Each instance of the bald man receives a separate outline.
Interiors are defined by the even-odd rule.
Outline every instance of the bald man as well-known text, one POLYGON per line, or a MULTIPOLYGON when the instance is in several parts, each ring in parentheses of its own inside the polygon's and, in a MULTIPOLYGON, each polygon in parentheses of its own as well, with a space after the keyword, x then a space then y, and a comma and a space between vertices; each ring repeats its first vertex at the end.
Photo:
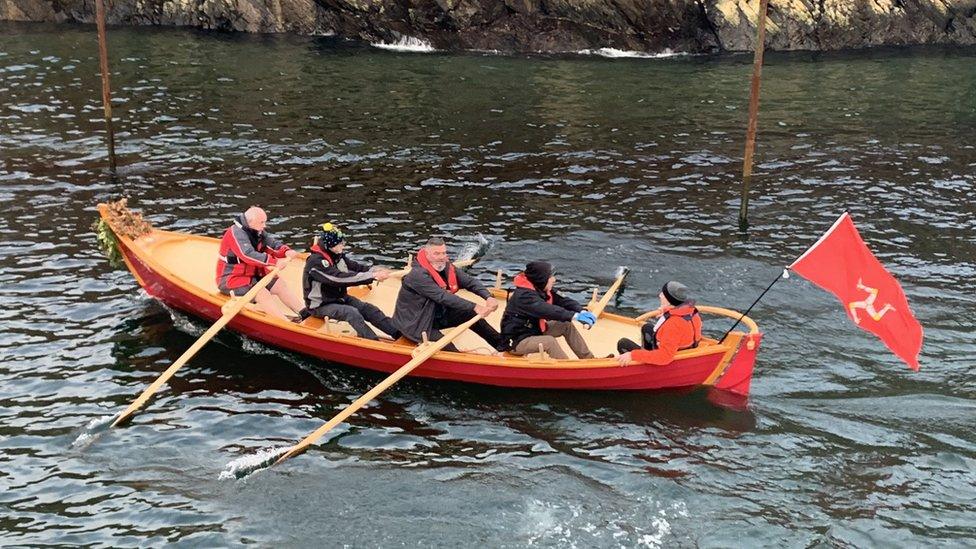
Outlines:
MULTIPOLYGON (((234 224, 226 230, 221 240, 216 272, 216 280, 219 291, 225 295, 242 296, 246 293, 276 264, 289 261, 297 253, 272 235, 265 232, 267 221, 267 214, 260 207, 252 207, 234 220, 234 224)), ((277 276, 265 288, 260 290, 255 299, 259 307, 268 314, 283 320, 289 320, 276 304, 272 296, 277 296, 294 314, 303 308, 302 300, 295 294, 291 292, 286 282, 277 276)))

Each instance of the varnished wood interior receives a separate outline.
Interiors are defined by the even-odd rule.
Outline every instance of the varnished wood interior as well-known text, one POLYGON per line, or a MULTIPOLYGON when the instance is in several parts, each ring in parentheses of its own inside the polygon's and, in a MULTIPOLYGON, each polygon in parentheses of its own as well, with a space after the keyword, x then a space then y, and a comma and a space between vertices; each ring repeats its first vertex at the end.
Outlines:
MULTIPOLYGON (((173 276, 209 295, 219 295, 214 281, 219 242, 215 239, 155 230, 151 235, 139 239, 133 244, 142 249, 173 276)), ((639 324, 635 319, 604 313, 592 329, 583 331, 583 336, 596 357, 605 357, 616 352, 616 342, 623 337, 639 340, 639 324)), ((371 287, 358 287, 351 290, 352 294, 377 306, 388 315, 392 315, 401 280, 392 278, 371 287)), ((331 322, 325 329, 319 319, 308 319, 301 325, 294 325, 294 329, 351 337, 355 335, 350 326, 343 322, 331 322)), ((300 295, 304 257, 294 259, 284 270, 282 279, 296 295, 300 295)), ((472 332, 467 332, 456 341, 458 348, 471 353, 489 354, 487 344, 472 332)), ((726 351, 728 346, 736 343, 739 338, 733 338, 720 346, 713 340, 706 339, 699 348, 682 352, 679 357, 726 351)), ((505 362, 512 365, 550 367, 554 361, 547 363, 539 355, 530 355, 524 359, 509 357, 505 362)), ((498 329, 504 306, 506 291, 494 291, 496 298, 502 301, 502 306, 488 318, 489 323, 498 329)), ((595 360, 591 361, 559 361, 564 367, 574 362, 591 366, 612 365, 616 361, 595 360)), ((474 302, 481 302, 479 297, 462 290, 459 295, 474 302)), ((573 356, 565 342, 560 341, 568 356, 573 356)), ((754 323, 749 319, 746 326, 755 329, 754 323)), ((402 343, 388 342, 384 345, 402 345, 402 343)), ((261 314, 251 305, 254 314, 261 314)), ((395 269, 402 266, 388 266, 395 269)), ((364 345, 370 342, 361 340, 364 345)))

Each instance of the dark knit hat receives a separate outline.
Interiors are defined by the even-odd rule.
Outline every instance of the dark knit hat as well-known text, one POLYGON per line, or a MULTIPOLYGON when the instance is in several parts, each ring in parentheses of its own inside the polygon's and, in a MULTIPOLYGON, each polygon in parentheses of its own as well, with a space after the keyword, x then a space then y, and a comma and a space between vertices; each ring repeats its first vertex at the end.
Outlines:
POLYGON ((319 244, 328 249, 332 248, 345 240, 345 236, 341 230, 340 230, 331 223, 326 223, 321 226, 322 231, 319 235, 319 244))
POLYGON ((544 261, 534 261, 527 264, 524 271, 527 279, 539 290, 544 289, 550 277, 554 272, 551 264, 544 261))
POLYGON ((664 294, 665 298, 671 305, 676 306, 686 302, 690 299, 689 291, 687 287, 679 282, 675 281, 668 281, 662 288, 662 293, 664 294))

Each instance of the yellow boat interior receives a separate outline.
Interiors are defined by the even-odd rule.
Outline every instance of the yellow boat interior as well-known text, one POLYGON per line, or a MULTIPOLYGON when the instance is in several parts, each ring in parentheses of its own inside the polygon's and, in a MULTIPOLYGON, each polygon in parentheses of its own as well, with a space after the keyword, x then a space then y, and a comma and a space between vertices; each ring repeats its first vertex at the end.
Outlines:
MULTIPOLYGON (((129 243, 141 259, 172 281, 213 301, 222 302, 228 299, 219 293, 214 280, 219 241, 213 238, 159 230, 154 231, 129 243)), ((321 338, 356 338, 356 344, 366 347, 381 345, 388 349, 409 353, 415 345, 402 339, 396 342, 387 339, 376 342, 358 338, 347 323, 310 318, 299 324, 281 321, 266 314, 251 303, 243 313, 295 330, 306 330, 321 338)), ((595 326, 580 331, 596 358, 616 354, 616 343, 621 337, 639 341, 641 323, 636 319, 603 312, 595 326)), ((400 279, 392 277, 384 281, 350 289, 351 294, 377 306, 388 315, 392 315, 400 285, 400 279)), ((542 353, 534 353, 523 357, 505 354, 504 362, 513 366, 566 367, 587 367, 616 366, 616 359, 564 360, 557 361, 542 353)), ((501 358, 491 355, 487 344, 473 332, 467 331, 454 342, 468 361, 497 363, 501 358)), ((706 338, 698 348, 679 352, 678 358, 734 351, 744 333, 736 331, 721 346, 713 339, 706 338)), ((281 275, 290 290, 300 296, 305 257, 304 253, 289 263, 281 275)), ((511 287, 511 280, 494 285, 492 292, 503 304, 486 320, 498 330, 507 294, 505 288, 511 287)), ((698 306, 702 312, 737 318, 740 313, 716 307, 698 306)), ((477 296, 463 290, 458 295, 474 302, 482 301, 477 296)), ((753 333, 759 328, 746 316, 742 323, 753 333)), ((568 357, 574 356, 565 341, 559 341, 568 357)), ((703 320, 707 330, 707 315, 703 320)), ((284 312, 288 309, 278 302, 284 312)))

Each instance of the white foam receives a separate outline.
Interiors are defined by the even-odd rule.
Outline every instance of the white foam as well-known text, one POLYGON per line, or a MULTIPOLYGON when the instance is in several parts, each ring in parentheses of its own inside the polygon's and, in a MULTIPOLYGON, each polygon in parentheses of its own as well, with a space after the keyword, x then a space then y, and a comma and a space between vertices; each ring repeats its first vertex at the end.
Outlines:
POLYGON ((466 242, 463 246, 461 250, 457 255, 455 261, 460 261, 472 259, 479 254, 483 256, 495 243, 481 233, 478 233, 476 241, 470 242, 466 242))
POLYGON ((595 55, 610 58, 633 58, 656 59, 667 58, 687 55, 689 54, 678 52, 674 52, 668 48, 658 53, 652 53, 617 49, 613 48, 600 48, 595 50, 585 49, 577 52, 584 55, 595 55))
POLYGON ((83 449, 87 447, 97 439, 101 433, 117 416, 108 416, 110 417, 95 418, 90 421, 76 439, 72 442, 71 447, 74 449, 83 449))
POLYGON ((393 43, 372 43, 371 45, 375 47, 394 51, 418 53, 429 53, 437 50, 428 42, 418 38, 408 36, 404 36, 393 43))
POLYGON ((99 429, 107 425, 113 421, 118 416, 108 416, 110 417, 95 418, 90 421, 86 427, 86 431, 91 431, 99 429))
POLYGON ((75 449, 85 448, 93 442, 97 437, 97 435, 93 435, 89 433, 85 432, 81 434, 72 442, 71 447, 75 449))
POLYGON ((292 447, 286 446, 284 447, 276 447, 260 451, 255 454, 250 454, 242 456, 228 463, 218 477, 219 480, 233 480, 250 474, 258 470, 269 466, 292 447))
POLYGON ((523 520, 519 533, 527 546, 552 545, 571 548, 609 545, 642 547, 657 549, 673 545, 672 538, 676 529, 671 520, 688 518, 686 503, 680 501, 662 505, 652 500, 642 498, 641 505, 636 506, 632 512, 618 517, 612 517, 594 525, 592 513, 578 503, 546 501, 535 499, 527 501, 522 514, 523 520))

